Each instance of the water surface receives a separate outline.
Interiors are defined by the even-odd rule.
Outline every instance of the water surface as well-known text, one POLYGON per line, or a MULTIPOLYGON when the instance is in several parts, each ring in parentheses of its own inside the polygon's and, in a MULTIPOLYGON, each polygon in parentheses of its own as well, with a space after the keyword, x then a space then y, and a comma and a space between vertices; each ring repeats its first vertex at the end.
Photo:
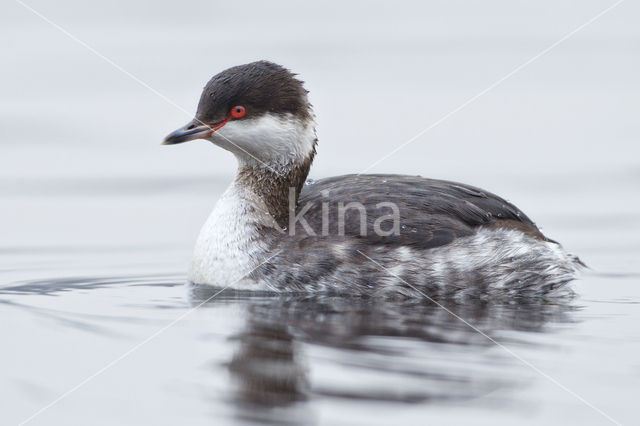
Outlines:
MULTIPOLYGON (((189 244, 100 244, 80 234, 74 237, 85 242, 61 246, 4 248, 0 305, 3 348, 0 354, 4 424, 19 423, 95 373, 100 373, 32 420, 33 424, 179 423, 202 424, 258 421, 337 424, 407 422, 465 423, 472 417, 476 423, 507 424, 576 421, 588 424, 605 424, 609 421, 575 395, 622 423, 634 422, 633 400, 640 383, 640 292, 635 264, 640 248, 626 227, 613 224, 590 227, 587 238, 582 220, 571 220, 574 213, 542 215, 550 227, 562 229, 573 250, 593 267, 574 285, 578 298, 560 303, 496 304, 486 302, 436 305, 426 300, 401 300, 354 297, 250 294, 190 287, 184 279, 191 248, 189 244)), ((154 208, 199 203, 198 191, 204 190, 203 201, 222 189, 224 182, 202 180, 150 195, 154 208)), ((128 196, 105 190, 93 195, 95 202, 129 211, 130 233, 152 217, 144 209, 131 211, 128 196)), ((60 205, 81 205, 87 196, 74 187, 55 192, 60 205)), ((51 202, 45 195, 6 195, 17 206, 51 202)), ((90 210, 92 223, 112 223, 112 210, 90 210)), ((132 199, 147 193, 146 183, 136 189, 128 186, 132 199)), ((619 221, 638 224, 638 215, 621 215, 619 221)), ((513 185, 526 188, 527 178, 513 185)), ((579 194, 568 199, 577 205, 579 194)), ((177 225, 167 224, 167 234, 177 225)))

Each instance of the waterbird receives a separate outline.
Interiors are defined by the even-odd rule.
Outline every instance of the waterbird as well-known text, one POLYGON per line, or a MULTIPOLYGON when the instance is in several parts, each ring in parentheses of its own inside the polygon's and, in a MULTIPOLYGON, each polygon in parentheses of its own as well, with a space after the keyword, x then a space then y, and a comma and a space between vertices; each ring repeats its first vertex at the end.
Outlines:
POLYGON ((165 138, 163 144, 170 145, 200 139, 207 140, 233 154, 238 164, 235 178, 216 204, 197 238, 188 278, 193 284, 253 291, 284 292, 324 292, 373 295, 390 294, 408 297, 494 298, 511 297, 546 297, 570 292, 567 284, 574 279, 581 263, 577 257, 565 251, 559 243, 546 237, 531 219, 515 206, 499 196, 466 184, 407 175, 355 174, 327 178, 313 182, 307 180, 318 142, 314 113, 302 81, 286 67, 264 60, 228 68, 212 77, 203 90, 194 119, 165 138))

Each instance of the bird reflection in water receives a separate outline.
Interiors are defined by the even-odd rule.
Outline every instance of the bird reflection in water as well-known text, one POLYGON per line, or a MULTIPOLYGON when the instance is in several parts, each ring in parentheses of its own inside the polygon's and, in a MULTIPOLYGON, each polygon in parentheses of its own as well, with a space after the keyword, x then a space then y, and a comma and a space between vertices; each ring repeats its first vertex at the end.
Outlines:
MULTIPOLYGON (((335 398, 364 401, 380 401, 400 403, 446 403, 483 397, 483 403, 510 404, 494 395, 494 391, 525 386, 530 380, 530 371, 520 362, 464 322, 461 318, 496 341, 512 346, 532 344, 526 343, 528 334, 546 332, 549 324, 571 322, 571 312, 576 308, 569 303, 535 303, 495 304, 480 301, 461 304, 451 304, 441 301, 442 307, 428 300, 417 300, 317 295, 257 295, 225 290, 206 305, 237 303, 247 307, 244 330, 231 339, 238 345, 227 367, 236 385, 234 400, 241 418, 254 420, 284 422, 309 421, 305 403, 320 398, 335 398)), ((197 287, 193 291, 194 303, 199 303, 214 294, 216 290, 197 287)))

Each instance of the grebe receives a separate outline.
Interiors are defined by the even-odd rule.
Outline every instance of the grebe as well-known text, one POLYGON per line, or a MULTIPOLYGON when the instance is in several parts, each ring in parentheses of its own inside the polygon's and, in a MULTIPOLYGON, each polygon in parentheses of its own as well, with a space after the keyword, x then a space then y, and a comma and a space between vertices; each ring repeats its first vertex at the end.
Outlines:
POLYGON ((217 203, 198 237, 188 278, 191 283, 244 290, 311 292, 325 291, 368 294, 391 293, 417 297, 470 296, 484 298, 504 296, 543 296, 567 290, 566 284, 573 279, 580 263, 577 258, 565 252, 558 243, 545 237, 532 221, 512 204, 489 192, 464 184, 404 175, 349 175, 329 178, 310 183, 306 179, 316 152, 315 118, 302 82, 282 66, 265 60, 230 68, 214 76, 203 89, 194 120, 165 137, 164 144, 176 144, 197 139, 206 139, 234 154, 239 164, 236 177, 217 203))

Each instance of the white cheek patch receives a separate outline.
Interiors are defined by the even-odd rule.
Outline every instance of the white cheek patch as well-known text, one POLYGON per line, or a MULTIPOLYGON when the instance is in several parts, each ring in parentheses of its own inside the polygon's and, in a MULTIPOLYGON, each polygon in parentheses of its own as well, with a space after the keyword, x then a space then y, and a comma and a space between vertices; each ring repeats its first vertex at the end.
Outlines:
POLYGON ((215 144, 234 153, 240 159, 244 161, 259 160, 270 163, 279 163, 283 164, 302 160, 307 158, 313 149, 316 137, 313 121, 304 122, 291 114, 282 116, 268 113, 258 118, 241 120, 233 120, 228 123, 209 138, 215 144))

